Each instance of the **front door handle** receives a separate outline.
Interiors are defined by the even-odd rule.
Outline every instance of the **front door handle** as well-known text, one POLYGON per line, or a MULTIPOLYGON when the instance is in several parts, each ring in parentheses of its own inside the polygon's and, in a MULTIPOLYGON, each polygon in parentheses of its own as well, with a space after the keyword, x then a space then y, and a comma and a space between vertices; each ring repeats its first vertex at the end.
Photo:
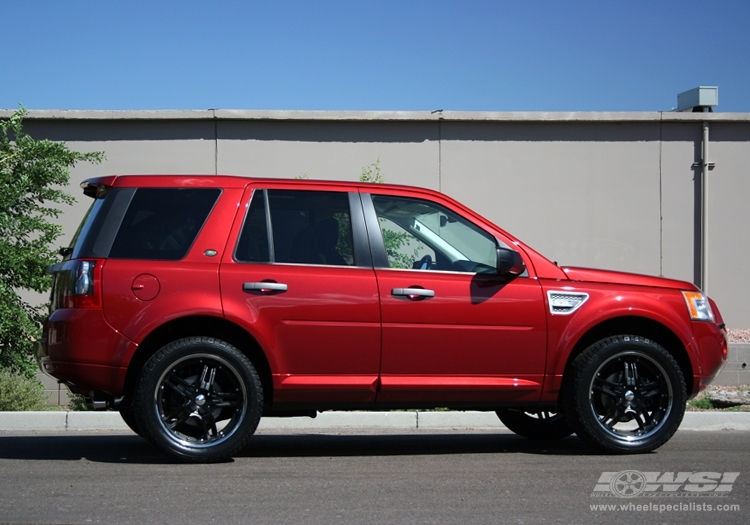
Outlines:
POLYGON ((402 297, 406 297, 411 300, 419 300, 424 299, 431 298, 435 296, 434 290, 425 289, 421 288, 393 288, 391 292, 393 296, 402 297))
POLYGON ((247 282, 243 284, 243 291, 257 291, 263 294, 267 294, 276 293, 286 292, 288 288, 287 284, 282 283, 270 282, 247 282))

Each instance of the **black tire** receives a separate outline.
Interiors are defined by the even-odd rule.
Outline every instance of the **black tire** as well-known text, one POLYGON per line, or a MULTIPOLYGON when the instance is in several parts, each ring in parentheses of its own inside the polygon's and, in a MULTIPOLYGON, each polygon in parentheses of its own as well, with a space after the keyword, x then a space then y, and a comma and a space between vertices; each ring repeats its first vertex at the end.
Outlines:
POLYGON ((134 393, 133 406, 138 427, 149 441, 169 456, 184 462, 215 462, 227 460, 247 444, 259 422, 263 404, 263 393, 259 376, 249 359, 237 349, 224 341, 207 337, 189 337, 172 342, 161 349, 147 361, 134 393))
POLYGON ((512 409, 497 410, 497 414, 503 424, 513 432, 525 438, 543 440, 552 440, 565 438, 573 433, 572 427, 570 427, 564 414, 547 411, 527 411, 512 409))
POLYGON ((574 359, 563 387, 564 410, 570 424, 580 438, 601 451, 621 454, 649 452, 661 446, 673 436, 682 421, 687 397, 684 376, 674 357, 657 343, 639 336, 621 335, 604 339, 591 346, 574 359))
POLYGON ((123 401, 123 403, 118 409, 119 412, 123 420, 131 430, 141 437, 143 436, 139 428, 131 402, 127 401, 123 401))

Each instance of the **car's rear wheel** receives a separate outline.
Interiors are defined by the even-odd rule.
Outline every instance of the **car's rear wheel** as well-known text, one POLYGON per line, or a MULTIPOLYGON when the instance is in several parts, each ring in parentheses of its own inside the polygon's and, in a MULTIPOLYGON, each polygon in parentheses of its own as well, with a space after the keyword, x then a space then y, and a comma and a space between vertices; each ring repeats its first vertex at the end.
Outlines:
POLYGON ((521 436, 531 439, 541 439, 548 440, 561 439, 572 434, 573 430, 569 426, 565 414, 542 410, 536 411, 525 411, 518 409, 503 409, 496 412, 501 421, 508 429, 521 436))
POLYGON ((563 395, 565 412, 571 426, 582 439, 597 448, 610 453, 642 453, 656 449, 670 439, 682 421, 687 396, 684 376, 675 358, 660 345, 643 337, 631 335, 621 335, 600 340, 574 359, 565 384, 563 395))
POLYGON ((179 460, 193 462, 214 462, 228 459, 246 445, 257 427, 262 410, 263 394, 259 376, 249 359, 236 348, 223 341, 207 337, 189 337, 172 342, 161 349, 147 361, 134 394, 133 405, 138 427, 145 437, 165 453, 179 460))

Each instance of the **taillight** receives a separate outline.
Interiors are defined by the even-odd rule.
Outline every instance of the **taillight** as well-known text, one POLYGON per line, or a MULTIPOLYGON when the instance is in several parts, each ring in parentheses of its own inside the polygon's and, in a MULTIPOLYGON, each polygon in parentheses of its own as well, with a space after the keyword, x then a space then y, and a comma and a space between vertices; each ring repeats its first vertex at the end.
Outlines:
POLYGON ((68 262, 65 266, 69 273, 67 283, 64 293, 63 304, 65 308, 96 308, 101 307, 101 269, 103 264, 103 260, 74 260, 68 262))

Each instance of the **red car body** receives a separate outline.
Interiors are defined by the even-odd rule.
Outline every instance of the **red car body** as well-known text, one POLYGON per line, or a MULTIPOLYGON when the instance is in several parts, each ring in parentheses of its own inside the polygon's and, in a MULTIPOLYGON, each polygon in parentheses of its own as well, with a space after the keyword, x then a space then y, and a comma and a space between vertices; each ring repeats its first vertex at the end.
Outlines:
MULTIPOLYGON (((216 176, 109 176, 84 182, 85 193, 105 203, 112 188, 124 195, 146 189, 216 189, 217 196, 182 257, 165 260, 157 256, 92 257, 79 249, 97 226, 96 209, 90 213, 63 262, 51 268, 56 280, 50 313, 39 349, 40 368, 77 392, 112 406, 132 400, 144 367, 159 350, 172 341, 189 336, 215 337, 234 346, 252 362, 262 384, 263 415, 286 415, 332 409, 376 410, 409 407, 448 407, 459 409, 538 411, 560 412, 562 390, 572 363, 587 348, 606 337, 629 334, 655 342, 676 360, 690 397, 709 384, 727 359, 727 343, 721 315, 713 302, 706 303, 692 283, 663 278, 594 269, 560 267, 492 223, 447 196, 425 189, 381 184, 262 179, 216 176), (343 253, 350 262, 327 264, 238 260, 242 233, 254 195, 268 200, 265 213, 257 203, 255 219, 266 221, 278 260, 283 243, 274 229, 297 220, 302 211, 283 208, 285 195, 303 198, 311 192, 337 202, 349 202, 349 210, 328 213, 339 222, 336 259, 343 253), (500 276, 492 262, 457 272, 461 252, 425 229, 423 218, 436 219, 435 231, 465 228, 482 248, 486 238, 521 257, 523 271, 500 276), (417 240, 402 241, 401 254, 387 253, 385 225, 390 219, 412 232, 417 240), (92 264, 82 283, 89 289, 80 297, 69 291, 84 258, 92 264), (428 252, 425 270, 393 266, 419 250, 428 252), (691 304, 709 308, 704 318, 696 319, 691 304), (418 220, 408 210, 433 207, 418 220)), ((309 231, 324 223, 312 218, 320 209, 306 210, 309 231)), ((169 234, 160 243, 172 250, 169 234)), ((114 238, 113 250, 127 241, 114 238)), ((102 229, 112 228, 102 219, 102 229)))

